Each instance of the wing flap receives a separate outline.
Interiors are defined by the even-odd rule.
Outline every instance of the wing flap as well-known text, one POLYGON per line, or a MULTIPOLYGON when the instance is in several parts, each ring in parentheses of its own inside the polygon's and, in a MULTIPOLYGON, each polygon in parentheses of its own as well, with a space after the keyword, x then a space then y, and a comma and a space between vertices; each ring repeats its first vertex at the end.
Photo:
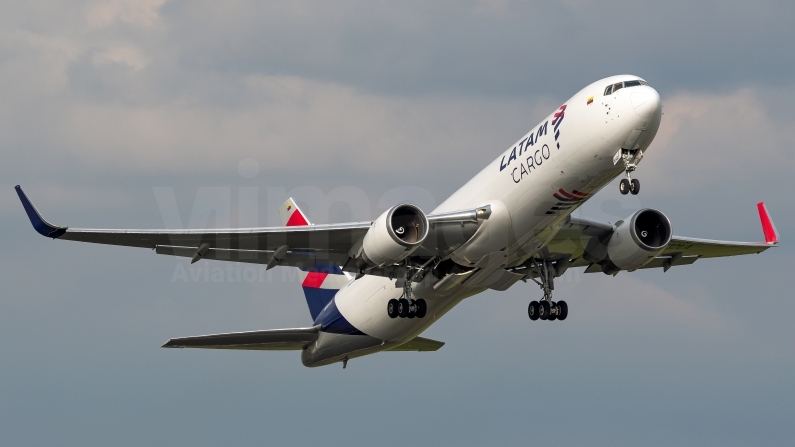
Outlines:
POLYGON ((171 339, 162 346, 168 348, 193 348, 216 349, 253 350, 300 350, 308 344, 317 340, 320 326, 305 328, 282 329, 229 333, 184 337, 171 339))
MULTIPOLYGON (((317 268, 330 265, 342 265, 347 261, 348 255, 344 254, 320 251, 306 251, 288 250, 285 256, 277 260, 274 265, 304 268, 317 268)), ((209 248, 200 257, 205 259, 260 264, 269 264, 274 256, 274 250, 234 250, 209 248)), ((191 258, 195 257, 198 251, 196 247, 188 247, 159 245, 155 247, 157 254, 191 258)))

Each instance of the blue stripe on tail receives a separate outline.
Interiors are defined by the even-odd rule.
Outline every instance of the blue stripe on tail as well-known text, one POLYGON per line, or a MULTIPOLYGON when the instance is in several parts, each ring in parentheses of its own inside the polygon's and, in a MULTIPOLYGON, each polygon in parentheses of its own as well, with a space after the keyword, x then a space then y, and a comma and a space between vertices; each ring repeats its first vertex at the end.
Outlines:
POLYGON ((326 289, 306 287, 304 285, 303 289, 309 309, 313 321, 317 320, 318 317, 321 312, 332 300, 338 290, 334 289, 326 289))

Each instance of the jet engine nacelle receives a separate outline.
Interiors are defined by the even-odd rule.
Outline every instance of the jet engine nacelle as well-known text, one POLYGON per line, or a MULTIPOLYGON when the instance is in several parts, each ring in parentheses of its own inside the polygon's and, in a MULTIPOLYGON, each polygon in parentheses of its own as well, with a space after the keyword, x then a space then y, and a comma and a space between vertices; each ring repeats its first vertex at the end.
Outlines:
POLYGON ((395 264, 409 256, 414 251, 421 246, 428 234, 429 224, 426 216, 418 207, 407 204, 402 204, 389 209, 375 220, 365 235, 362 244, 362 261, 371 266, 383 266, 395 264))
POLYGON ((602 266, 605 273, 611 274, 621 270, 633 270, 643 266, 662 252, 671 240, 672 234, 670 220, 661 212, 650 208, 638 211, 622 222, 618 226, 609 238, 607 245, 607 259, 602 266))

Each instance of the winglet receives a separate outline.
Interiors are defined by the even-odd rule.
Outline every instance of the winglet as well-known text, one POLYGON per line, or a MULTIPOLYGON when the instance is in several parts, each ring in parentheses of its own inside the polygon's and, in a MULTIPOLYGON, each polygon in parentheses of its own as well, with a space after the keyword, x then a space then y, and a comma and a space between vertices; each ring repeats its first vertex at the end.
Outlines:
POLYGON ((777 244, 779 241, 779 234, 765 206, 764 202, 759 202, 757 206, 766 243, 771 244, 777 244))
POLYGON ((51 224, 42 217, 28 198, 20 186, 18 184, 15 189, 30 220, 35 230, 42 235, 48 237, 55 239, 63 235, 67 229, 66 227, 58 227, 51 224))

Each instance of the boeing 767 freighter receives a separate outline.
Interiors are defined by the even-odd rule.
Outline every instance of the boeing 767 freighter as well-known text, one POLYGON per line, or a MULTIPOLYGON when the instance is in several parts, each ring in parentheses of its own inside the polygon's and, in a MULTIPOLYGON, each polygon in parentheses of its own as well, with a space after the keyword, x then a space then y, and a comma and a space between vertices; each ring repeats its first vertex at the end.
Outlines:
POLYGON ((321 366, 383 351, 435 351, 444 343, 417 336, 462 300, 489 289, 505 291, 519 281, 533 281, 541 288, 540 300, 528 303, 529 320, 564 321, 568 316, 567 302, 553 300, 554 280, 571 267, 612 275, 622 271, 690 265, 699 259, 758 253, 778 244, 778 234, 762 202, 758 206, 765 242, 729 242, 673 236, 671 221, 658 209, 641 209, 613 224, 572 216, 573 211, 618 176, 621 194, 639 194, 640 182, 631 176, 657 133, 662 115, 661 95, 644 80, 628 74, 601 79, 579 91, 429 214, 410 204, 397 204, 371 222, 313 225, 291 198, 279 208, 285 227, 187 230, 106 230, 59 227, 48 223, 37 211, 19 186, 15 187, 33 226, 40 234, 55 239, 148 248, 160 254, 191 258, 191 262, 208 259, 262 264, 300 269, 302 285, 313 323, 307 327, 172 338, 163 347, 300 351, 304 366, 321 366))

